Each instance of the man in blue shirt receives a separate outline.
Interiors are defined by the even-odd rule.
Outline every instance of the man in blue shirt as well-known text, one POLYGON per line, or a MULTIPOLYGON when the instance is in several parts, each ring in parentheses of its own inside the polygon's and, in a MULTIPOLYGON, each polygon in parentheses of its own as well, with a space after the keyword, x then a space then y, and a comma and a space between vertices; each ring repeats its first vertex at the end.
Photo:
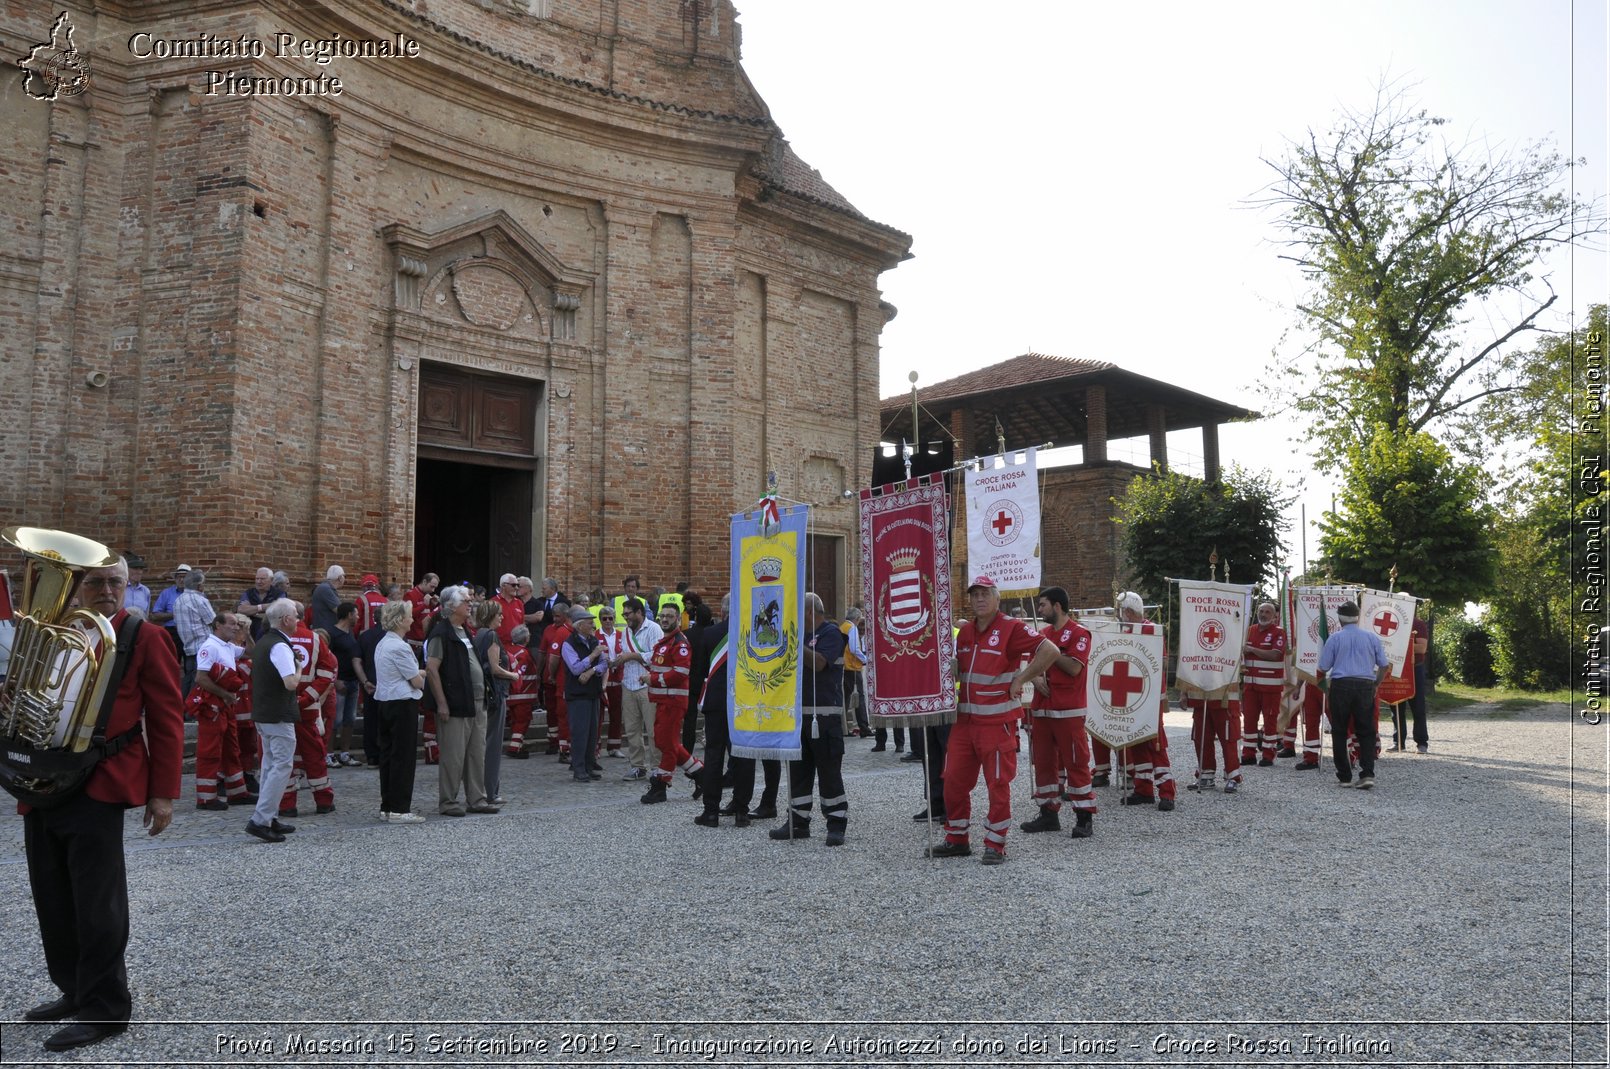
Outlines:
POLYGON ((1373 788, 1377 726, 1376 719, 1376 688, 1388 669, 1389 662, 1379 637, 1358 627, 1359 608, 1349 601, 1338 608, 1339 630, 1328 637, 1321 651, 1318 665, 1330 682, 1330 715, 1336 774, 1342 787, 1353 787, 1352 762, 1348 755, 1349 729, 1357 738, 1360 771, 1358 789, 1373 788))

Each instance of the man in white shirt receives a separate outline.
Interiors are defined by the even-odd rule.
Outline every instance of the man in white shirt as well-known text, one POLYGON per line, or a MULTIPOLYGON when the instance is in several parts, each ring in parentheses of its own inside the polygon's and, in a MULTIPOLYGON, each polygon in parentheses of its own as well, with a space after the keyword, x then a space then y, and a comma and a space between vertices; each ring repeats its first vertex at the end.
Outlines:
POLYGON ((654 744, 654 709, 648 693, 647 663, 656 644, 664 638, 664 633, 656 622, 647 618, 646 605, 634 597, 625 603, 627 625, 625 648, 618 661, 622 668, 622 720, 631 766, 623 778, 627 780, 640 780, 648 777, 648 768, 659 765, 659 753, 654 744))

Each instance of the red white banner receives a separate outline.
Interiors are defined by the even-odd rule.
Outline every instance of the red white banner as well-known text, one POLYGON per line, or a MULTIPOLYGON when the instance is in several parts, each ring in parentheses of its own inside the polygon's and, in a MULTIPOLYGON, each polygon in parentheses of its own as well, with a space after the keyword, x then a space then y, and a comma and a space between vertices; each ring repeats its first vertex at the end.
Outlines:
POLYGON ((1247 631, 1251 620, 1252 586, 1204 581, 1179 580, 1179 655, 1175 677, 1177 686, 1211 700, 1221 699, 1232 690, 1238 690, 1247 631))
POLYGON ((1295 668, 1299 677, 1310 682, 1316 681, 1320 653, 1325 637, 1336 632, 1340 626, 1336 610, 1341 604, 1356 600, 1357 588, 1337 586, 1291 587, 1293 602, 1293 630, 1288 637, 1295 654, 1295 668), (1324 628, 1320 622, 1321 614, 1325 617, 1324 628))
POLYGON ((1080 621, 1091 631, 1092 643, 1085 675, 1087 699, 1086 726, 1090 734, 1115 750, 1149 740, 1158 734, 1160 704, 1166 691, 1166 671, 1164 663, 1164 638, 1159 627, 1145 626, 1138 631, 1111 618, 1087 616, 1080 621))
POLYGON ((1360 601, 1359 627, 1373 631, 1380 639, 1391 664, 1391 674, 1401 674, 1408 659, 1412 636, 1414 611, 1417 599, 1411 596, 1366 589, 1360 601))
POLYGON ((984 463, 1005 465, 975 470, 969 467, 963 474, 967 507, 968 545, 967 577, 990 576, 1003 594, 1018 593, 1038 594, 1041 581, 1041 521, 1035 448, 1029 448, 1022 464, 1011 463, 1009 458, 990 458, 984 463))
POLYGON ((860 492, 860 538, 863 597, 870 611, 865 624, 869 658, 864 669, 869 711, 873 723, 880 726, 922 726, 953 721, 957 706, 950 582, 949 519, 944 484, 937 476, 860 492))

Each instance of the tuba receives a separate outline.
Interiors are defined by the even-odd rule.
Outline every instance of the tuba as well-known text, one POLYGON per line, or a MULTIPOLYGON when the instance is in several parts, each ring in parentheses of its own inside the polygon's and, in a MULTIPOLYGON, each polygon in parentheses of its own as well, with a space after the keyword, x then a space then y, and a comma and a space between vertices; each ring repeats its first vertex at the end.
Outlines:
POLYGON ((8 674, 0 689, 0 747, 21 743, 32 749, 81 753, 91 746, 116 651, 117 637, 107 618, 85 609, 69 609, 86 570, 114 565, 120 559, 105 546, 72 533, 29 527, 9 527, 0 532, 0 539, 21 551, 26 559, 8 674))

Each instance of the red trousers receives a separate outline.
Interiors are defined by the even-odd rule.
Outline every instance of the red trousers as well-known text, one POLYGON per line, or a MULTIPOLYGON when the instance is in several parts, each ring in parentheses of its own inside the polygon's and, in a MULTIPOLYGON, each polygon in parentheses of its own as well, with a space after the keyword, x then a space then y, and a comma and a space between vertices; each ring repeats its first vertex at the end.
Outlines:
POLYGON ((1217 759, 1214 749, 1215 743, 1223 751, 1226 782, 1241 782, 1242 776, 1233 733, 1241 718, 1239 702, 1230 698, 1208 701, 1198 698, 1185 698, 1185 704, 1193 713, 1192 738, 1196 759, 1196 774, 1198 779, 1215 776, 1217 769, 1217 759))
POLYGON ((571 735, 568 717, 568 710, 563 691, 563 687, 550 684, 550 692, 546 700, 547 720, 547 737, 550 743, 557 740, 559 752, 568 753, 570 749, 571 735))
POLYGON ((1004 853, 1011 816, 1010 786, 1017 769, 1018 741, 1015 722, 1009 720, 976 718, 962 713, 949 734, 943 773, 943 790, 946 812, 946 837, 948 842, 966 844, 969 840, 971 793, 982 771, 988 794, 988 809, 983 839, 985 847, 1004 853))
POLYGON ((1303 697, 1301 713, 1302 731, 1302 751, 1299 763, 1316 766, 1320 764, 1323 748, 1323 741, 1321 733, 1321 718, 1325 711, 1325 694, 1317 684, 1305 682, 1303 688, 1303 697))
POLYGON ((511 694, 507 700, 507 711, 511 737, 506 747, 507 753, 514 754, 521 752, 525 745, 525 737, 534 717, 536 694, 511 694))
POLYGON ((1277 750, 1281 688, 1256 685, 1243 685, 1241 698, 1242 714, 1241 761, 1252 761, 1259 755, 1272 760, 1277 750))
POLYGON ((603 702, 603 714, 607 730, 599 733, 605 737, 608 752, 615 753, 621 748, 623 739, 623 729, 621 695, 621 685, 617 683, 605 686, 603 702))
POLYGON ((655 778, 669 783, 678 767, 689 773, 696 773, 703 768, 703 762, 689 753, 683 746, 681 740, 681 728, 687 705, 685 700, 654 701, 654 744, 660 752, 660 764, 652 773, 655 778))
POLYGON ((196 800, 199 804, 215 800, 220 778, 228 796, 247 794, 233 715, 203 706, 198 710, 195 761, 196 800))
POLYGON ((1091 741, 1086 729, 1084 715, 1073 717, 1034 716, 1031 722, 1031 758, 1034 775, 1033 801, 1056 811, 1060 811, 1062 786, 1065 778, 1072 808, 1094 814, 1097 810, 1091 775, 1091 741))
POLYGON ((251 718, 251 712, 249 708, 241 712, 237 703, 237 710, 234 714, 234 727, 239 757, 243 770, 250 770, 258 768, 260 764, 260 754, 258 746, 258 736, 251 718))
POLYGON ((304 780, 307 788, 312 790, 315 805, 333 805, 334 797, 328 774, 325 737, 319 733, 322 711, 303 711, 303 718, 296 723, 296 747, 293 765, 293 776, 280 804, 280 809, 291 809, 297 806, 297 794, 304 780))
POLYGON ((426 710, 423 715, 422 740, 425 764, 438 764, 440 754, 436 731, 436 717, 434 711, 426 710))

